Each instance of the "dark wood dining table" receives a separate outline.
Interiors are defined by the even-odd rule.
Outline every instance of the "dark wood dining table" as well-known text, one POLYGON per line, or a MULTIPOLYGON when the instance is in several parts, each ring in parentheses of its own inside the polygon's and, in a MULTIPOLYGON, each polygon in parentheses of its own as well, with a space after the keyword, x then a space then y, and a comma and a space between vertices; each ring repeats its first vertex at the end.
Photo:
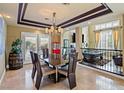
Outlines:
POLYGON ((68 63, 68 60, 64 60, 64 58, 62 57, 58 57, 55 55, 50 54, 48 58, 43 58, 43 61, 53 67, 53 69, 56 69, 56 75, 55 73, 56 77, 56 82, 58 82, 58 71, 59 67, 60 67, 68 63))

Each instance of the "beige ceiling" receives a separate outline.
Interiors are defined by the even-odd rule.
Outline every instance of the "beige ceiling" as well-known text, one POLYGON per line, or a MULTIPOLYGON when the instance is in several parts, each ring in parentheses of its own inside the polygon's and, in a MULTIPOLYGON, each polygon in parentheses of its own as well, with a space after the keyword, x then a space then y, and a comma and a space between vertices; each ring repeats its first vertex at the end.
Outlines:
POLYGON ((74 17, 83 13, 87 12, 87 11, 97 7, 101 5, 102 4, 97 4, 93 3, 95 4, 84 3, 86 4, 82 3, 73 3, 69 5, 64 5, 60 3, 58 4, 54 4, 56 3, 51 4, 47 3, 48 4, 28 4, 28 6, 26 10, 25 17, 27 19, 33 20, 32 19, 35 21, 42 21, 40 22, 51 24, 52 22, 52 16, 53 12, 56 12, 56 24, 59 24, 74 17), (49 20, 45 20, 45 18, 49 18, 49 20))
MULTIPOLYGON (((75 3, 68 5, 64 5, 60 3, 54 4, 50 4, 36 3, 34 4, 28 4, 28 6, 24 17, 27 19, 30 19, 34 21, 38 21, 40 22, 47 23, 51 24, 52 23, 51 18, 52 20, 52 13, 55 12, 57 13, 56 16, 57 19, 56 22, 58 24, 74 17, 87 11, 96 7, 100 5, 101 4, 91 3, 75 3), (44 18, 49 18, 49 20, 45 20, 44 18)), ((2 4, 1 2, 0 7, 0 13, 4 15, 4 16, 8 16, 7 15, 11 17, 12 18, 5 18, 7 22, 7 24, 12 25, 18 25, 17 22, 18 8, 18 4, 14 3, 14 4, 12 3, 8 4, 10 3, 2 4)), ((108 20, 115 18, 119 15, 123 13, 124 13, 124 4, 114 4, 111 3, 107 4, 111 9, 113 12, 113 14, 108 14, 104 16, 90 20, 91 21, 95 23, 103 21, 108 20)), ((88 22, 85 22, 81 24, 85 24, 88 22)))

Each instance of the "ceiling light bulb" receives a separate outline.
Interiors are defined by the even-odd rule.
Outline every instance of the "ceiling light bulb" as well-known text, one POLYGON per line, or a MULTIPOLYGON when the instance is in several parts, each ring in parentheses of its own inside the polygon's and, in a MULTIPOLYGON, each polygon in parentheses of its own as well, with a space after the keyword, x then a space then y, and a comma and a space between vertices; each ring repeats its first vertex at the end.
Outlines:
POLYGON ((61 32, 61 27, 58 27, 58 32, 61 32))
POLYGON ((52 25, 50 29, 53 30, 54 30, 54 27, 52 25))
POLYGON ((12 17, 8 16, 6 16, 7 19, 8 17, 8 19, 12 17))
POLYGON ((61 29, 61 33, 65 32, 64 31, 64 29, 61 29))
POLYGON ((0 17, 2 17, 2 14, 0 14, 0 17))
POLYGON ((57 33, 57 30, 55 30, 55 33, 57 33))
POLYGON ((48 33, 48 28, 45 28, 45 33, 48 33))

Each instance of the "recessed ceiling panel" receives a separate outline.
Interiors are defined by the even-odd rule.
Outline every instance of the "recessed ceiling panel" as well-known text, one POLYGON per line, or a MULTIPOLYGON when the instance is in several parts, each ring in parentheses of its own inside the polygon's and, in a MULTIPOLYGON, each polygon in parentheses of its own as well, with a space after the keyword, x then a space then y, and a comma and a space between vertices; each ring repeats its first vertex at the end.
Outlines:
POLYGON ((101 5, 102 4, 96 3, 72 3, 65 5, 61 3, 43 3, 39 4, 35 3, 37 4, 32 3, 34 4, 29 3, 27 6, 24 18, 27 19, 35 21, 42 22, 40 23, 52 24, 52 16, 53 12, 56 12, 56 24, 59 24, 64 22, 65 21, 75 17, 76 16, 84 13, 101 5))

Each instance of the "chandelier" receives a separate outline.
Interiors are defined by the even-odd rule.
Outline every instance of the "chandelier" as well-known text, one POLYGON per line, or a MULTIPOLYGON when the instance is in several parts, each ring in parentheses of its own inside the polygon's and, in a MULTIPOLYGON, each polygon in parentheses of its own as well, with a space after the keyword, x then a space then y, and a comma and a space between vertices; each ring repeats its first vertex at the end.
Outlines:
POLYGON ((48 33, 63 33, 63 29, 61 27, 57 27, 55 23, 56 23, 56 14, 57 13, 53 12, 53 25, 49 28, 45 28, 45 32, 48 33))

